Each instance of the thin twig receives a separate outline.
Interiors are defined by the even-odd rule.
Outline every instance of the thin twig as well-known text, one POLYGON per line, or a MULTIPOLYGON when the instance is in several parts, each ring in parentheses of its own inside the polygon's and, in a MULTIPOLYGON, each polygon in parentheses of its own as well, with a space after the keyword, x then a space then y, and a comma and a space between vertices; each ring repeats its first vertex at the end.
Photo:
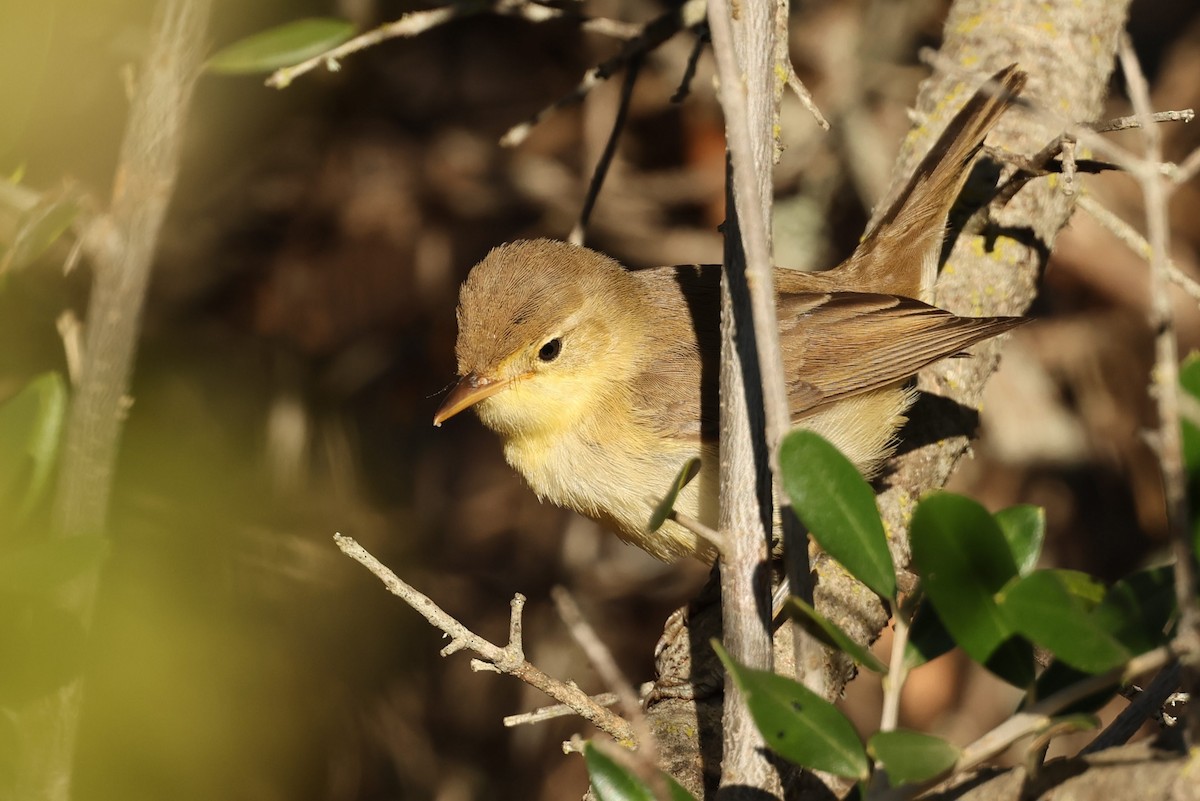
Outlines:
POLYGON ((706 24, 701 24, 694 27, 695 40, 687 61, 684 72, 679 85, 669 101, 674 104, 681 103, 689 94, 692 81, 695 75, 699 59, 710 39, 709 31, 706 24))
MULTIPOLYGON (((563 17, 567 13, 562 10, 524 0, 497 0, 490 9, 466 2, 406 13, 396 20, 386 23, 304 61, 275 71, 265 82, 267 86, 279 89, 286 88, 297 78, 323 65, 331 72, 340 69, 341 59, 391 39, 414 37, 457 18, 476 15, 488 11, 499 15, 519 17, 531 22, 542 22, 563 17)), ((585 17, 580 21, 583 30, 624 39, 634 37, 639 29, 635 26, 615 20, 585 17)))
POLYGON ((1095 738, 1080 752, 1079 756, 1084 756, 1126 743, 1142 726, 1145 722, 1161 712, 1163 706, 1179 686, 1180 678, 1180 671, 1178 663, 1162 669, 1148 687, 1137 695, 1129 705, 1095 738))
POLYGON ((473 670, 490 670, 514 676, 574 710, 578 714, 619 741, 630 743, 634 741, 632 728, 629 723, 602 706, 577 687, 552 678, 525 660, 521 636, 521 615, 525 600, 520 594, 513 597, 510 621, 510 640, 506 646, 500 647, 477 635, 439 607, 428 597, 406 583, 351 538, 338 533, 333 538, 342 552, 359 562, 383 582, 388 591, 400 598, 452 640, 439 654, 447 656, 465 648, 479 655, 483 660, 472 660, 473 670))
MULTIPOLYGON (((1138 115, 1131 115, 1114 118, 1086 126, 1099 133, 1120 131, 1144 127, 1144 118, 1138 115)), ((1153 123, 1174 122, 1191 123, 1195 117, 1194 109, 1189 108, 1180 110, 1170 110, 1150 113, 1149 118, 1153 123)))
MULTIPOLYGON (((1150 123, 1151 114, 1149 89, 1130 40, 1126 34, 1121 37, 1118 53, 1134 108, 1143 122, 1142 135, 1146 155, 1136 175, 1142 187, 1145 202, 1148 237, 1151 247, 1151 328, 1156 332, 1155 363, 1152 391, 1158 410, 1157 455, 1162 469, 1168 533, 1173 544, 1176 597, 1180 618, 1178 634, 1190 656, 1182 661, 1182 687, 1194 695, 1200 688, 1200 654, 1200 609, 1196 597, 1196 576, 1179 411, 1179 382, 1177 345, 1169 292, 1167 190, 1162 172, 1161 134, 1158 128, 1150 123)), ((1186 731, 1192 744, 1200 740, 1200 715, 1191 714, 1186 731)))
MULTIPOLYGON (((502 723, 506 727, 535 724, 549 720, 577 714, 575 710, 564 704, 556 704, 533 710, 529 712, 507 716, 502 719, 502 723)), ((609 692, 591 696, 592 700, 598 705, 606 707, 612 706, 618 702, 618 696, 614 693, 609 692)))
POLYGON ((500 139, 500 144, 505 147, 515 147, 525 140, 534 127, 556 110, 579 101, 595 86, 615 74, 628 64, 631 59, 642 56, 658 47, 683 29, 693 27, 704 20, 704 0, 687 0, 683 5, 665 13, 646 24, 638 35, 626 41, 616 55, 589 70, 572 90, 536 113, 529 119, 510 128, 500 139))
POLYGON ((826 131, 830 130, 830 123, 820 110, 807 87, 800 79, 791 61, 787 59, 783 62, 787 73, 786 78, 786 84, 795 94, 803 106, 814 118, 821 129, 826 131))
POLYGON ((636 81, 642 65, 643 58, 641 54, 636 54, 630 60, 626 68, 626 74, 623 82, 617 110, 610 133, 603 150, 597 162, 584 200, 579 219, 568 237, 568 241, 576 245, 583 245, 586 229, 601 188, 616 152, 620 135, 625 125, 636 81))
POLYGON ((910 626, 905 613, 897 605, 893 608, 894 630, 888 674, 883 678, 883 686, 884 694, 880 726, 880 730, 885 732, 894 730, 898 724, 900 700, 904 684, 907 677, 906 648, 909 638, 910 626))
POLYGON ((636 692, 616 663, 610 651, 584 617, 577 604, 565 588, 557 586, 550 591, 559 614, 573 637, 582 649, 606 686, 616 693, 627 718, 631 724, 637 744, 634 764, 636 772, 652 789, 659 801, 669 801, 668 789, 657 766, 657 745, 636 692))
POLYGON ((964 774, 1003 752, 1019 740, 1037 733, 1050 724, 1053 716, 1081 700, 1113 686, 1131 681, 1141 675, 1161 668, 1177 656, 1183 658, 1184 654, 1169 644, 1137 656, 1124 665, 1101 675, 1092 676, 1063 689, 1011 717, 963 749, 958 760, 952 768, 941 776, 925 783, 901 786, 881 794, 876 801, 906 801, 918 795, 931 786, 949 777, 964 774))
MULTIPOLYGON (((1087 195, 1078 197, 1077 206, 1090 214, 1103 227, 1115 236, 1133 252, 1147 261, 1151 260, 1152 250, 1149 242, 1135 229, 1092 197, 1087 195)), ((1200 303, 1200 283, 1185 273, 1171 260, 1167 258, 1166 265, 1168 277, 1191 297, 1200 303)))
POLYGON ((1197 148, 1181 163, 1172 170, 1171 178, 1175 184, 1180 185, 1189 181, 1200 173, 1200 148, 1197 148))

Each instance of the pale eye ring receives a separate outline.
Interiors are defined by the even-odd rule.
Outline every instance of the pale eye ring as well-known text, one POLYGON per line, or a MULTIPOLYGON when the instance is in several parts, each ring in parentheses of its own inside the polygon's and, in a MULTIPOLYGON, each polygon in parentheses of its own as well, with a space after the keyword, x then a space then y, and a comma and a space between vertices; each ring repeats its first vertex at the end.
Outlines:
POLYGON ((539 349, 538 354, 539 360, 546 363, 554 361, 561 353, 562 343, 561 337, 556 337, 549 340, 539 349))

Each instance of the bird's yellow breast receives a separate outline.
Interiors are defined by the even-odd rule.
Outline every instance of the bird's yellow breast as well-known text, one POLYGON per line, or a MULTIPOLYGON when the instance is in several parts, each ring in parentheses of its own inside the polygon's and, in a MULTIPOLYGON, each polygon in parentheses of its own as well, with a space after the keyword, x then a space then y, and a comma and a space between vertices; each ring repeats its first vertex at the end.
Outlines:
POLYGON ((622 539, 641 548, 657 558, 670 561, 693 554, 709 562, 716 555, 710 544, 671 520, 655 532, 646 530, 656 501, 664 495, 687 459, 694 456, 702 459, 702 474, 684 489, 675 504, 679 510, 713 528, 717 524, 716 448, 699 448, 695 444, 673 443, 632 426, 613 426, 611 417, 588 425, 566 425, 534 432, 524 431, 505 438, 504 450, 507 462, 520 472, 539 498, 576 511, 613 529, 622 539))

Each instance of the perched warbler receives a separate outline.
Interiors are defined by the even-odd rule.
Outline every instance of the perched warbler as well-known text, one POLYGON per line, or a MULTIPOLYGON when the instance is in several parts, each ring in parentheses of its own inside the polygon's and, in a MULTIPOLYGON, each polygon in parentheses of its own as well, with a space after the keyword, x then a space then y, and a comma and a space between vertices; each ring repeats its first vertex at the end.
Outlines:
MULTIPOLYGON (((672 520, 653 533, 647 527, 655 497, 663 494, 688 458, 701 457, 701 473, 681 494, 675 507, 713 528, 717 520, 719 297, 720 265, 684 265, 632 271, 607 256, 582 247, 544 239, 499 245, 473 268, 461 289, 456 352, 460 380, 435 413, 435 426, 470 406, 503 439, 506 458, 540 497, 574 510, 611 528, 623 539, 664 560, 690 555, 712 560, 712 545, 672 520)), ((965 318, 922 302, 934 283, 948 213, 987 134, 1024 84, 1025 74, 1011 66, 993 76, 998 88, 979 90, 954 117, 887 212, 847 261, 827 272, 811 273, 776 269, 777 313, 793 423, 824 435, 869 476, 894 450, 896 433, 916 394, 905 381, 925 366, 1020 324, 1021 317, 965 318)))

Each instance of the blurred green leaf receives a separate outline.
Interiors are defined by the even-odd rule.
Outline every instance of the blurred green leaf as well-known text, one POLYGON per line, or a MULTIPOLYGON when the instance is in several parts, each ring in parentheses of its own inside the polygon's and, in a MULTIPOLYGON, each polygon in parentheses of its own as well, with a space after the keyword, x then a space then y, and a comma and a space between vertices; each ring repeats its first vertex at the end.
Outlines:
MULTIPOLYGON (((1174 617, 1175 603, 1173 572, 1169 567, 1159 567, 1137 572, 1117 582, 1109 588, 1102 602, 1090 615, 1095 624, 1108 633, 1132 653, 1139 654, 1168 643, 1170 636, 1170 627, 1174 617)), ((1034 699, 1042 699, 1087 678, 1089 674, 1056 660, 1038 677, 1034 699)), ((1097 711, 1114 696, 1117 687, 1100 691, 1071 705, 1067 712, 1097 711)))
POLYGON ((343 43, 354 34, 354 24, 348 21, 334 18, 309 18, 294 21, 247 37, 221 49, 208 60, 206 67, 209 71, 221 74, 244 74, 269 72, 280 68, 294 65, 320 54, 343 43))
POLYGON ((961 755, 961 750, 940 738, 910 730, 896 730, 885 732, 877 732, 868 741, 868 752, 886 768, 890 780, 893 785, 920 782, 936 777, 952 768, 961 755))
POLYGON ((57 196, 42 196, 33 207, 22 214, 13 240, 0 258, 0 274, 24 268, 36 260, 69 229, 81 210, 77 200, 70 192, 57 196))
POLYGON ((108 551, 108 539, 98 536, 75 536, 63 538, 46 539, 0 554, 0 593, 22 594, 51 592, 66 582, 90 570, 97 569, 108 551))
POLYGON ((798 516, 820 546, 857 579, 886 599, 894 599, 896 592, 895 570, 873 492, 868 484, 849 461, 832 444, 813 432, 801 429, 789 433, 780 445, 779 456, 783 488, 789 497, 798 516))
POLYGON ((791 618, 799 623, 807 632, 826 645, 847 655, 857 663, 877 673, 887 674, 887 667, 867 648, 855 641, 839 627, 800 598, 793 596, 788 600, 785 610, 791 618))
MULTIPOLYGON (((1184 418, 1182 425, 1183 451, 1185 465, 1190 475, 1200 471, 1200 429, 1184 418)), ((1193 352, 1180 364, 1180 384, 1183 390, 1194 398, 1200 399, 1200 354, 1193 352)))
POLYGON ((655 507, 648 525, 648 530, 652 532, 658 530, 668 518, 673 509, 679 494, 700 472, 701 462, 699 458, 694 457, 687 460, 682 467, 667 492, 655 507))
POLYGON ((0 488, 0 510, 10 511, 9 519, 17 523, 25 517, 41 497, 54 464, 67 404, 67 391, 64 381, 57 373, 45 373, 33 379, 17 394, 0 404, 0 488))
POLYGON ((932 604, 926 597, 919 605, 910 627, 904 660, 905 667, 909 670, 931 661, 953 649, 955 642, 939 618, 932 604))
POLYGON ((1042 549, 1045 532, 1045 511, 1041 507, 1025 504, 1010 507, 997 512, 994 517, 1008 543, 1021 575, 1027 575, 1035 568, 1042 549))
POLYGON ((1126 662, 1131 656, 1130 652, 1098 625, 1080 601, 1070 593, 1058 575, 1052 571, 1037 571, 1016 581, 999 594, 1000 607, 1016 629, 1027 638, 1051 651, 1059 659, 1076 668, 1092 673, 1104 672, 1126 662))
POLYGON ((754 670, 737 664, 717 641, 713 640, 712 645, 742 693, 752 717, 768 745, 778 754, 800 766, 854 779, 865 779, 869 773, 869 765, 864 749, 851 723, 837 708, 799 683, 767 671, 754 670))
MULTIPOLYGON (((584 755, 593 791, 597 801, 655 801, 655 796, 649 787, 638 777, 628 771, 606 755, 592 743, 588 742, 584 747, 584 755)), ((694 797, 671 777, 663 774, 671 801, 695 801, 694 797)))
POLYGON ((41 599, 26 597, 16 601, 10 598, 0 601, 0 654, 4 655, 0 668, 0 704, 15 707, 55 691, 76 677, 82 669, 85 643, 85 632, 79 618, 41 599))
POLYGON ((1010 682, 1023 686, 1033 680, 1032 650, 1011 639, 1016 633, 994 600, 994 595, 1018 574, 1016 563, 1006 540, 994 518, 978 503, 959 495, 940 492, 921 500, 909 525, 913 559, 921 577, 922 586, 946 629, 971 657, 1010 682), (1025 651, 1031 658, 1026 664, 1025 651))
POLYGON ((1103 600, 1093 613, 1096 623, 1134 654, 1141 654, 1167 643, 1170 638, 1169 629, 1175 616, 1176 604, 1173 570, 1167 565, 1137 572, 1116 582, 1108 590, 1103 600))

